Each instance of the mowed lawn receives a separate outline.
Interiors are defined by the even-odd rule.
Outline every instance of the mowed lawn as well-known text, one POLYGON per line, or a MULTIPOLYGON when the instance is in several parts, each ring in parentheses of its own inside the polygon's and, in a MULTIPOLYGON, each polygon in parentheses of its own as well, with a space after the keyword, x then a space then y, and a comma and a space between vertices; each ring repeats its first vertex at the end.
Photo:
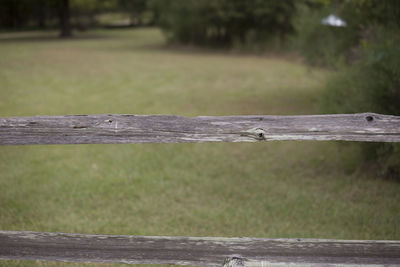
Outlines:
MULTIPOLYGON (((145 235, 235 236, 277 238, 400 239, 400 183, 373 176, 357 166, 358 149, 335 142, 308 142, 297 142, 170 144, 10 146, 0 148, 0 230, 50 231, 82 233, 145 235)), ((0 34, 0 117, 13 116, 122 113, 129 114, 170 114, 187 116, 210 115, 287 114, 318 114, 317 101, 329 72, 307 67, 293 60, 269 56, 248 55, 235 53, 166 47, 163 35, 156 29, 132 30, 96 31, 79 34, 71 40, 60 40, 51 32, 0 34)), ((2 261, 0 265, 30 265, 34 262, 2 261)), ((52 264, 35 262, 40 265, 52 266, 52 264)))

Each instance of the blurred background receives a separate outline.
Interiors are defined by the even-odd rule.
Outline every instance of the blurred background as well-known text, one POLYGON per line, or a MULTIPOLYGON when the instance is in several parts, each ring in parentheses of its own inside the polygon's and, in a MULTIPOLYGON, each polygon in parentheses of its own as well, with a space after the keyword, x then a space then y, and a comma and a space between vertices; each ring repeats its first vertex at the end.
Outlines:
MULTIPOLYGON (((369 112, 400 115, 400 0, 246 0, 0 0, 0 117, 16 116, 125 113, 130 114, 170 114, 186 116, 211 115, 288 115, 369 112)), ((109 234, 214 236, 239 236, 281 238, 291 237, 349 239, 400 239, 400 146, 393 143, 288 142, 240 143, 30 146, 0 147, 0 229, 109 234)), ((2 261, 1 266, 53 266, 53 263, 2 261)), ((56 263, 63 266, 79 264, 56 263)))

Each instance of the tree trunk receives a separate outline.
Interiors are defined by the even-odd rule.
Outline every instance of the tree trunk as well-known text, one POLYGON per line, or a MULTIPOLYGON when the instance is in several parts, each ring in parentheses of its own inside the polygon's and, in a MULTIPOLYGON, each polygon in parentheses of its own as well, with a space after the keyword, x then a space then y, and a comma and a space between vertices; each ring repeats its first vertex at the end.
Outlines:
POLYGON ((44 8, 43 6, 39 8, 39 11, 37 16, 37 20, 38 26, 40 29, 44 29, 46 26, 46 13, 45 6, 44 8))
POLYGON ((68 37, 72 36, 72 34, 70 22, 70 5, 69 0, 60 0, 60 8, 59 12, 60 28, 60 37, 68 37))

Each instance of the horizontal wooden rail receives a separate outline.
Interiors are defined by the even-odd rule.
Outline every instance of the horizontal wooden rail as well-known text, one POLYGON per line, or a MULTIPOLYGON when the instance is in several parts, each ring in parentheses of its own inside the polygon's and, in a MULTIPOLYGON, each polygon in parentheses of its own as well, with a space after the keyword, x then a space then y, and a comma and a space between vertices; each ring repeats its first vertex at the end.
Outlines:
POLYGON ((0 118, 0 145, 56 144, 99 144, 122 143, 169 143, 192 142, 240 142, 286 140, 335 140, 358 141, 400 142, 400 117, 370 113, 356 114, 285 116, 205 116, 190 118, 162 115, 84 115, 17 117, 0 118))
POLYGON ((191 237, 171 237, 165 236, 155 237, 111 235, 95 235, 6 231, 0 231, 0 259, 39 260, 78 262, 124 263, 135 264, 172 264, 183 265, 216 266, 267 266, 272 264, 311 265, 321 265, 328 266, 337 264, 344 265, 365 265, 369 264, 386 265, 400 265, 400 241, 359 241, 337 240, 307 239, 277 239, 243 238, 191 237))

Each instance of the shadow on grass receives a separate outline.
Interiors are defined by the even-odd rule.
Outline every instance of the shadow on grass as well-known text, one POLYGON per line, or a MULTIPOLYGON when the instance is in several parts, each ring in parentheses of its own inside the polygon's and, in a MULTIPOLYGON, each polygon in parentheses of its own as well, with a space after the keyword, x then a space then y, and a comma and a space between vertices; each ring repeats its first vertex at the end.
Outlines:
POLYGON ((127 36, 119 33, 123 33, 146 29, 150 27, 144 26, 143 27, 109 26, 106 25, 101 27, 84 30, 74 30, 72 36, 67 38, 63 38, 59 36, 59 31, 54 29, 42 30, 31 30, 9 31, 0 31, 0 42, 29 42, 54 41, 58 42, 65 41, 72 41, 104 39, 123 39, 127 36))
POLYGON ((75 34, 68 38, 61 38, 57 32, 14 32, 10 33, 0 33, 0 43, 20 43, 43 42, 58 42, 92 40, 97 40, 114 38, 116 37, 101 33, 81 33, 75 34))

